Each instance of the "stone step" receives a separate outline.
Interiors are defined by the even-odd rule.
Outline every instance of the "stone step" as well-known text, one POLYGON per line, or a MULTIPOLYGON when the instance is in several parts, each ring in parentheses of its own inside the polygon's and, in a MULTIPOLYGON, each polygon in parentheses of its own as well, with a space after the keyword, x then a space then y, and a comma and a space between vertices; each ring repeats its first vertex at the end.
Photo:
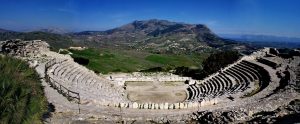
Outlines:
POLYGON ((68 68, 69 65, 70 67, 70 62, 69 61, 61 63, 60 67, 61 66, 60 70, 57 71, 59 72, 55 75, 61 76, 63 72, 67 70, 68 68))
POLYGON ((225 83, 221 78, 221 74, 219 74, 219 75, 215 77, 218 82, 221 82, 219 83, 220 87, 218 91, 219 92, 220 92, 224 91, 227 84, 226 85, 226 81, 225 83))
POLYGON ((249 70, 253 70, 251 72, 255 73, 256 76, 258 81, 259 79, 260 81, 261 76, 259 72, 258 71, 258 70, 254 69, 256 68, 253 68, 250 66, 242 64, 238 65, 245 68, 247 68, 249 70))
POLYGON ((229 73, 232 75, 236 78, 238 79, 240 84, 244 82, 245 82, 245 81, 244 77, 243 77, 232 69, 232 68, 229 69, 225 71, 229 73))
POLYGON ((73 67, 75 68, 70 69, 70 71, 69 71, 64 75, 61 76, 64 78, 70 80, 72 75, 73 77, 74 75, 74 74, 77 70, 77 72, 81 70, 77 67, 73 67))
POLYGON ((219 87, 220 83, 219 85, 220 82, 217 81, 215 77, 217 77, 215 76, 213 77, 212 78, 212 85, 214 86, 213 93, 217 93, 219 91, 220 85, 219 87))
POLYGON ((71 64, 67 64, 69 65, 65 66, 65 71, 64 72, 59 74, 60 76, 64 77, 64 75, 65 75, 69 72, 75 68, 75 65, 71 64))
POLYGON ((249 73, 247 74, 250 74, 252 78, 252 82, 254 80, 256 80, 258 79, 258 75, 254 72, 256 71, 251 68, 246 68, 242 66, 239 64, 235 66, 237 66, 237 67, 242 69, 244 71, 249 73))
POLYGON ((236 66, 232 68, 238 71, 247 77, 249 82, 251 82, 255 79, 254 78, 249 72, 244 70, 243 68, 238 68, 240 67, 236 66))

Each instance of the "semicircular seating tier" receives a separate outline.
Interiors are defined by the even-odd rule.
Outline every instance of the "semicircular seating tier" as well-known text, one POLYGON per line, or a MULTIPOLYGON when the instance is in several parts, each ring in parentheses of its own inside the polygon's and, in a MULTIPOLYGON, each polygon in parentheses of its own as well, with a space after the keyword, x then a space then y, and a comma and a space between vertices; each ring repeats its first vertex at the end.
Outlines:
POLYGON ((53 63, 50 67, 46 67, 46 73, 50 78, 53 81, 58 82, 63 86, 72 91, 79 93, 81 98, 80 97, 81 101, 90 101, 92 100, 100 103, 101 102, 130 102, 124 98, 127 98, 123 96, 125 95, 125 93, 123 88, 115 86, 115 85, 108 80, 100 77, 92 71, 78 64, 71 60, 54 60, 54 65, 53 63))
POLYGON ((186 88, 187 96, 186 101, 201 101, 206 98, 214 98, 219 96, 226 95, 235 94, 240 92, 244 92, 248 89, 254 86, 254 83, 257 82, 260 88, 259 91, 263 90, 266 86, 267 87, 270 81, 270 77, 268 71, 266 70, 262 67, 249 61, 243 60, 217 73, 213 76, 205 79, 201 82, 199 84, 195 84, 189 85, 187 89, 186 88))

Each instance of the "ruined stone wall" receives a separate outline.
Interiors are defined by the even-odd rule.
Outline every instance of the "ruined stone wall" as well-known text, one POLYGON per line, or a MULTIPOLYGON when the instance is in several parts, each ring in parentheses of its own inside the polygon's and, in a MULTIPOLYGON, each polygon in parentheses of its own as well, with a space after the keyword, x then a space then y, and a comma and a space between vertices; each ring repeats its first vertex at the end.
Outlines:
POLYGON ((16 39, 18 40, 14 40, 0 41, 0 52, 13 56, 27 57, 28 56, 39 56, 41 51, 49 51, 49 46, 46 42, 39 40, 27 41, 23 41, 16 39))

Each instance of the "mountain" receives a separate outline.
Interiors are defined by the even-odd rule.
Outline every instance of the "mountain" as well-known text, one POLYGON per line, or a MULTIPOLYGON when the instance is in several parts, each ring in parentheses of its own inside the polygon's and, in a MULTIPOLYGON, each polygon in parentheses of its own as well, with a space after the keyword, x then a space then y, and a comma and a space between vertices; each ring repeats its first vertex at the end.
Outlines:
POLYGON ((60 28, 46 28, 42 29, 34 30, 36 32, 43 32, 47 33, 60 34, 65 34, 69 32, 65 30, 60 28))
POLYGON ((150 20, 134 21, 134 22, 112 29, 104 31, 87 31, 75 33, 71 34, 75 41, 82 44, 101 47, 113 46, 116 47, 126 47, 133 48, 137 50, 147 50, 152 52, 161 53, 180 53, 185 52, 204 51, 214 49, 230 48, 227 46, 232 46, 236 44, 229 40, 224 39, 219 37, 210 30, 207 26, 200 24, 190 24, 174 22, 163 20, 152 19, 150 20))
POLYGON ((299 48, 300 46, 300 38, 292 37, 275 36, 269 35, 260 35, 242 34, 219 34, 220 36, 224 38, 231 39, 244 43, 246 43, 257 46, 269 47, 286 48, 299 48))
POLYGON ((300 42, 300 38, 292 37, 275 36, 269 35, 259 35, 243 34, 218 34, 221 36, 225 38, 236 39, 236 40, 245 41, 256 41, 273 42, 300 42))
POLYGON ((235 49, 240 51, 244 50, 248 51, 250 48, 246 45, 242 43, 237 43, 232 40, 225 39, 220 37, 215 34, 206 26, 202 24, 189 24, 178 22, 174 22, 163 20, 152 19, 150 20, 134 21, 128 24, 112 29, 104 31, 87 31, 72 33, 67 33, 63 30, 56 28, 45 29, 41 29, 31 32, 6 32, 5 30, 1 33, 0 31, 0 40, 17 39, 29 40, 34 39, 39 39, 47 41, 52 47, 56 49, 69 47, 70 46, 83 46, 101 48, 105 47, 107 48, 111 48, 132 49, 140 51, 145 51, 155 53, 169 53, 174 54, 188 53, 208 51, 220 50, 235 49))
POLYGON ((14 32, 14 31, 3 29, 0 28, 0 33, 10 32, 14 32))

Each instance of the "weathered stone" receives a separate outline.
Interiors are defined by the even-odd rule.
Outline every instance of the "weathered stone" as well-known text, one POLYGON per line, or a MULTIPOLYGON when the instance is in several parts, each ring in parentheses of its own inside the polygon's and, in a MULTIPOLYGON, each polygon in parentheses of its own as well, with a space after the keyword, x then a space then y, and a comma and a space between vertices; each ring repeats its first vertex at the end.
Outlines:
POLYGON ((195 108, 198 107, 198 102, 194 102, 192 106, 195 108))
POLYGON ((193 108, 193 103, 192 102, 188 102, 188 108, 193 108))
POLYGON ((152 103, 151 108, 151 109, 155 109, 155 103, 152 103))
POLYGON ((125 107, 125 104, 124 103, 120 103, 120 107, 123 108, 125 107))
POLYGON ((148 109, 148 103, 144 103, 144 104, 143 108, 146 109, 148 109))
POLYGON ((179 108, 182 109, 184 108, 184 104, 180 102, 179 104, 179 108))
POLYGON ((167 103, 164 104, 164 109, 168 109, 169 104, 167 103))
POLYGON ((188 105, 187 103, 184 103, 184 107, 185 109, 189 106, 188 105))
POLYGON ((159 104, 156 103, 155 105, 155 109, 159 109, 159 104))
POLYGON ((160 109, 164 109, 164 104, 162 102, 159 106, 160 109))
POLYGON ((174 109, 174 104, 170 104, 169 107, 169 109, 174 109))
POLYGON ((175 109, 179 109, 179 103, 175 103, 174 106, 175 109))
POLYGON ((152 103, 148 103, 148 109, 151 109, 152 107, 152 103))

